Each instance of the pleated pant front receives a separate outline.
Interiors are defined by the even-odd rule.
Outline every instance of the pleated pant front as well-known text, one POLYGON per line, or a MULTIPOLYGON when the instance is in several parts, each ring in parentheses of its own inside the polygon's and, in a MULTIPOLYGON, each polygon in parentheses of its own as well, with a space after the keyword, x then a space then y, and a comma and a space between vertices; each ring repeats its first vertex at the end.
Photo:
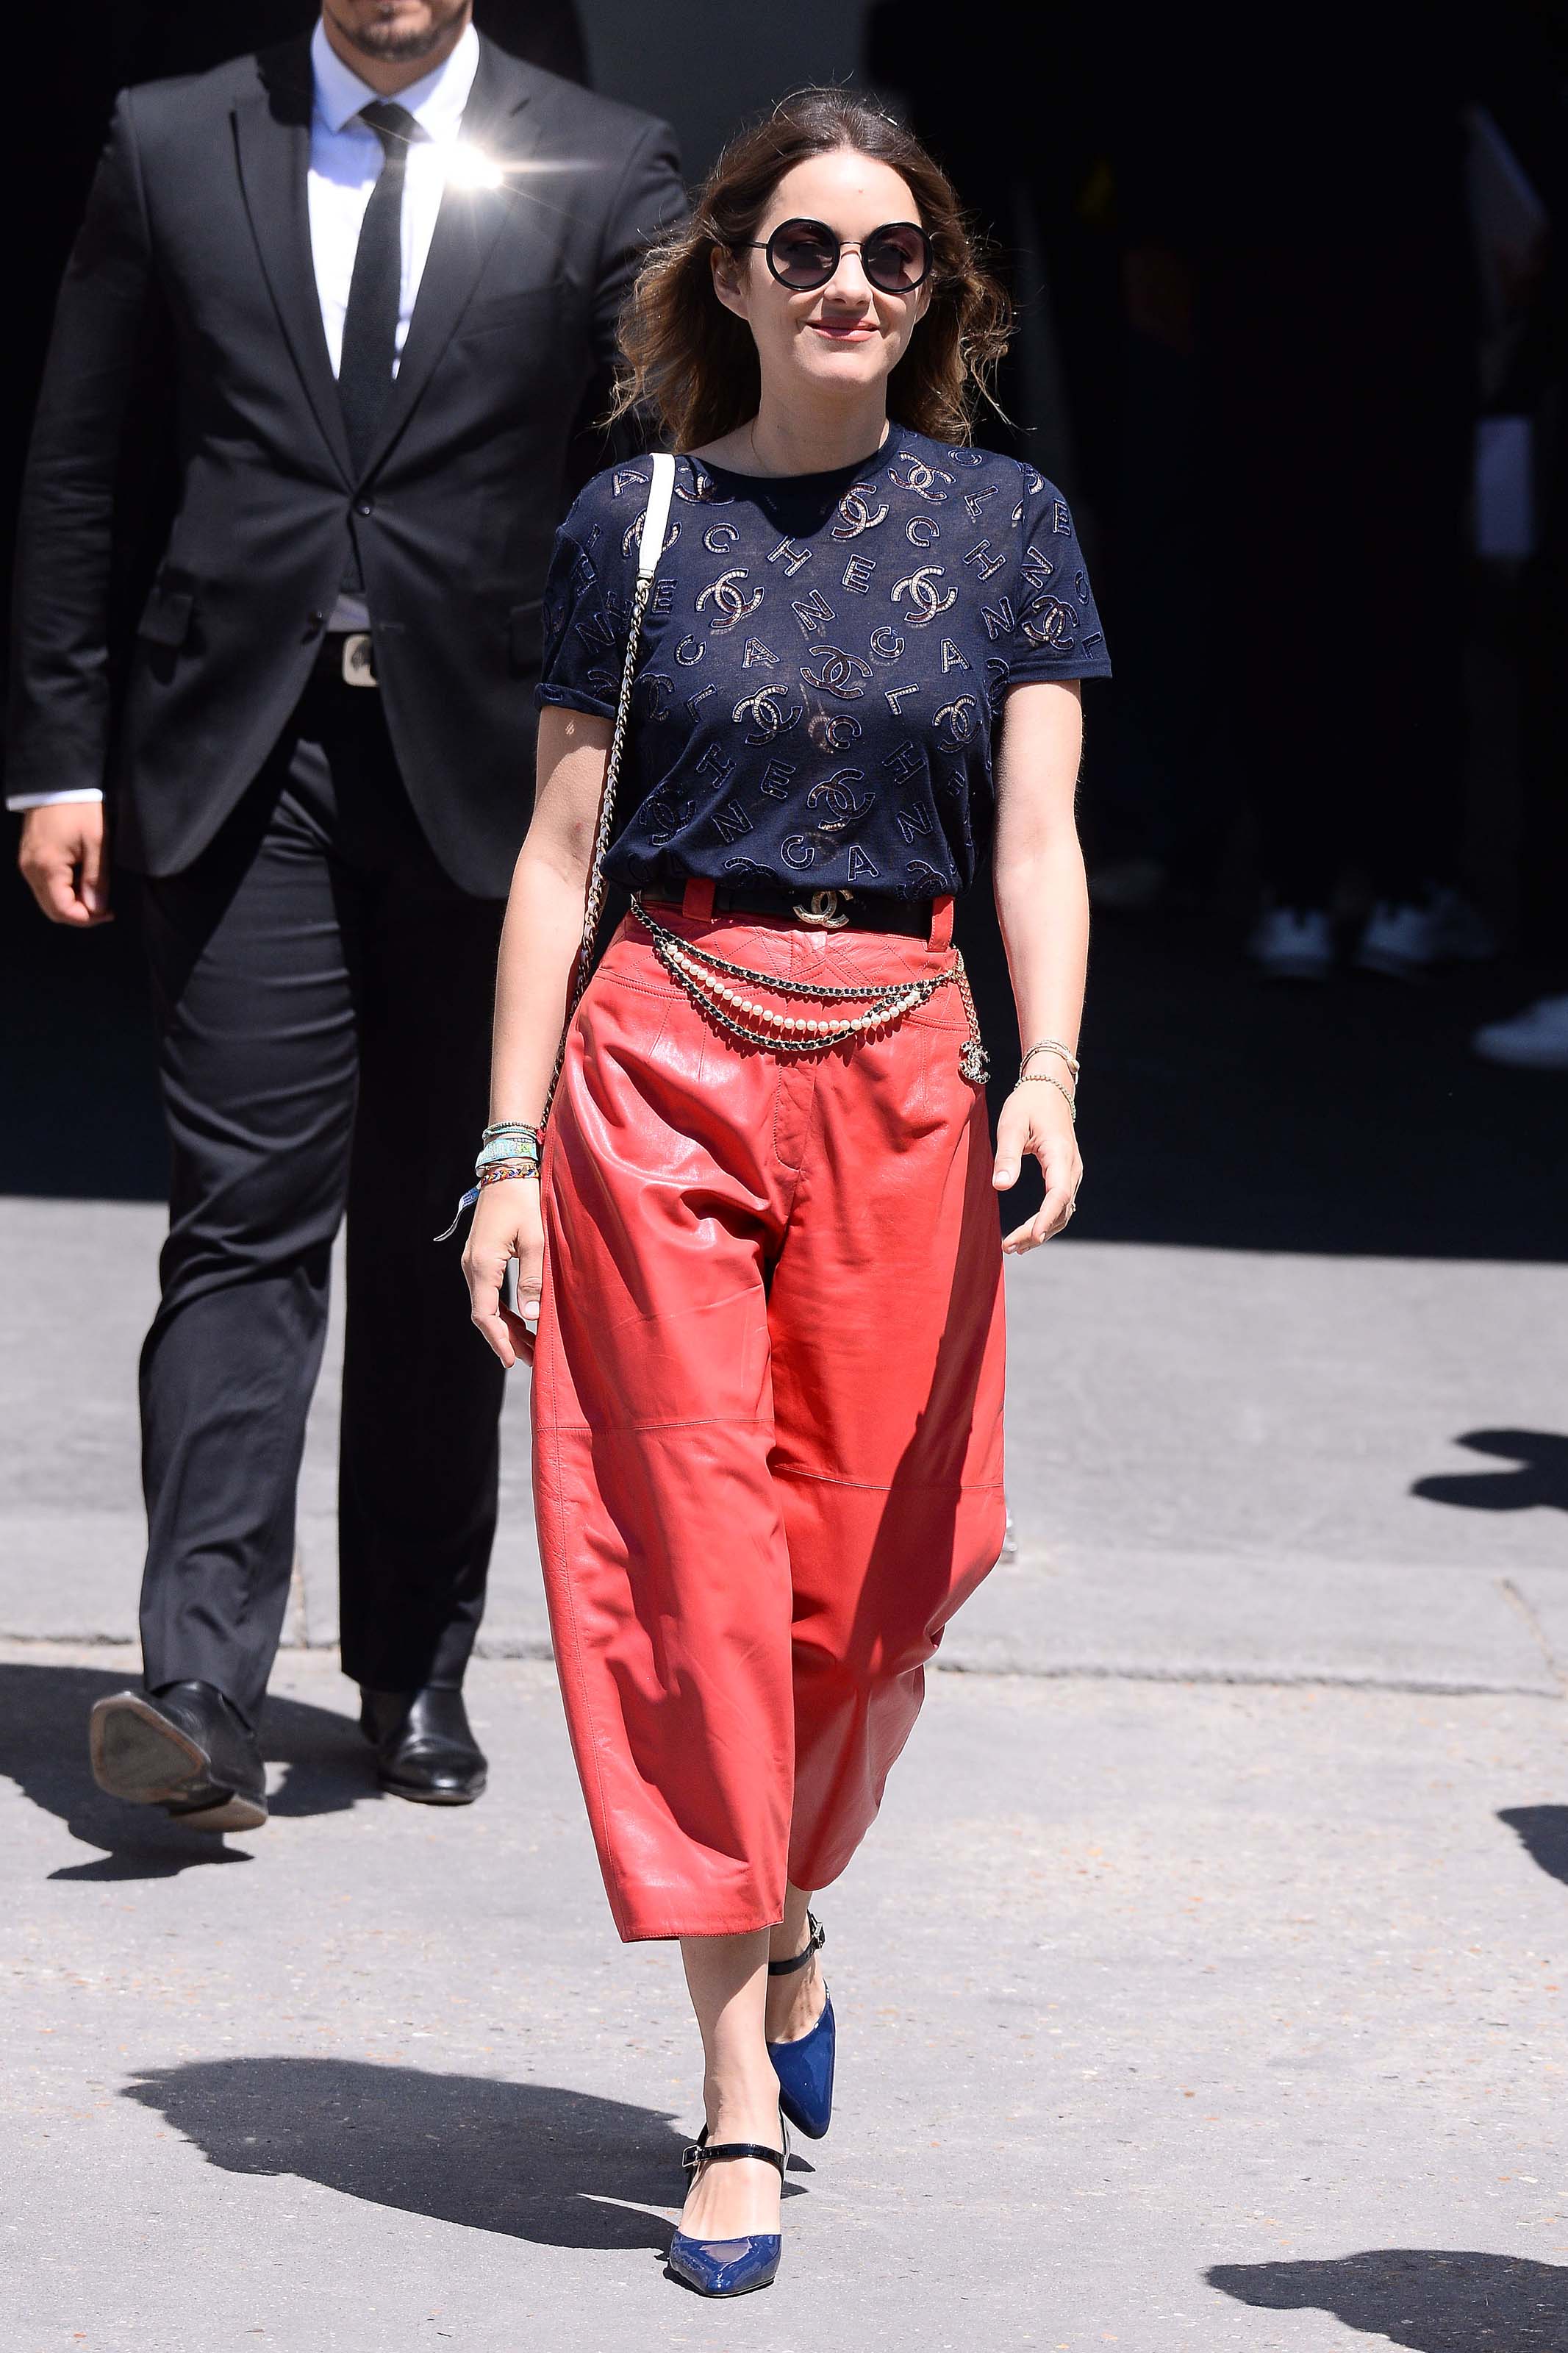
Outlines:
MULTIPOLYGON (((967 1018, 951 985, 896 1027, 795 1058, 731 1038, 671 982, 634 916, 617 933, 574 1018, 543 1152, 545 1265, 533 1387, 535 1505, 548 1602, 569 1728, 614 1916, 626 1940, 755 1930, 782 1917, 785 1880, 816 1890, 841 1873, 877 1813, 889 1771, 912 1729, 942 1626, 995 1562, 1004 1541, 1002 1262, 984 1098, 958 1070, 967 1018)), ((943 921, 927 940, 659 908, 659 920, 738 965, 819 985, 893 984, 950 965, 943 921)), ((816 1017, 832 1008, 753 988, 755 1001, 816 1017)))

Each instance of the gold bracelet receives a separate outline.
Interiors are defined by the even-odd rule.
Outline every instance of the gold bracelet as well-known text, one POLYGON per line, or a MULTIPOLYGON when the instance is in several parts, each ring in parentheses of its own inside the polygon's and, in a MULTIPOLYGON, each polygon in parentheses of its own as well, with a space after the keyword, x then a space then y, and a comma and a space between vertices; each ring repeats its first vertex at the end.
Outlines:
POLYGON ((1024 1073, 1030 1060, 1037 1054, 1049 1052, 1058 1055, 1066 1064, 1075 1081, 1079 1077, 1080 1066, 1079 1060, 1062 1041, 1052 1038, 1046 1038, 1036 1042, 1025 1051, 1020 1063, 1020 1078, 1024 1073))
POLYGON ((1048 1073, 1022 1073, 1015 1087, 1026 1083, 1043 1083, 1055 1088, 1068 1104, 1075 1126, 1077 1118, 1075 1096, 1060 1082, 1048 1073))

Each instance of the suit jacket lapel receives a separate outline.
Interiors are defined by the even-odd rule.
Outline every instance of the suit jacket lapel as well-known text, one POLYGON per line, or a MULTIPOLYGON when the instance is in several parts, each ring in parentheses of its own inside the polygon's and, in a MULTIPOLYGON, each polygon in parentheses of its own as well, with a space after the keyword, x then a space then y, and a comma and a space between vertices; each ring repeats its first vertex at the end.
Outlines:
POLYGON ((338 393, 324 335, 310 245, 308 203, 308 181, 313 90, 308 42, 293 42, 259 58, 260 87, 233 110, 237 161, 250 223, 279 322, 315 417, 345 484, 353 478, 338 393))
MULTIPOLYGON (((444 193, 390 401, 366 465, 367 476, 381 462, 405 427, 458 324, 496 239, 520 198, 508 182, 495 188, 465 185, 455 177, 444 193)), ((519 89, 520 69, 503 67, 491 45, 481 40, 480 63, 463 123, 463 142, 507 166, 524 162, 541 130, 526 87, 519 89)))

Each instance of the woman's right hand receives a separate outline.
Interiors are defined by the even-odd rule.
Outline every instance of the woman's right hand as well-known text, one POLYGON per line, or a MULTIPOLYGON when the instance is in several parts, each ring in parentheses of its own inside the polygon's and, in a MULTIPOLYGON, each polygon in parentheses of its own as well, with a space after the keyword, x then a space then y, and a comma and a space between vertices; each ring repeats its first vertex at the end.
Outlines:
POLYGON ((481 1187, 461 1261, 471 1301, 471 1320, 505 1367, 510 1368, 520 1358, 531 1365, 535 1338, 524 1318, 537 1320, 543 1263, 543 1237, 540 1183, 535 1177, 516 1177, 481 1187), (516 1314, 503 1306, 502 1293, 508 1260, 519 1261, 516 1314))

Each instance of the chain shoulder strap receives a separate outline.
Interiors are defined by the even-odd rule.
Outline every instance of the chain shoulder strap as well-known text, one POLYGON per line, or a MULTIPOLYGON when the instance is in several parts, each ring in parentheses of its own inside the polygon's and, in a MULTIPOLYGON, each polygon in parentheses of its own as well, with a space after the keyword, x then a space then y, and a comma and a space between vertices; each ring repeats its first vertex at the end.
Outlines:
MULTIPOLYGON (((616 711, 606 760, 585 897, 583 932, 570 996, 553 1069, 538 1124, 544 1128, 561 1076, 571 1022, 590 978, 605 893, 604 863, 613 831, 616 791, 629 723, 631 697, 643 621, 665 543, 675 481, 674 456, 653 452, 651 484, 638 537, 635 586, 616 711)), ((462 1195, 454 1221, 433 1240, 442 1243, 455 1232, 465 1209, 474 1206, 486 1177, 478 1168, 476 1185, 462 1195)))
POLYGON ((631 700, 643 623, 665 542, 675 482, 676 462, 671 453, 653 452, 651 487, 638 537, 635 586, 616 711, 606 760, 585 897, 584 927, 562 1039, 545 1106, 546 1116, 558 1082, 564 1055, 566 1033, 591 976, 605 894, 604 864, 614 830, 616 797, 629 726, 631 700))

